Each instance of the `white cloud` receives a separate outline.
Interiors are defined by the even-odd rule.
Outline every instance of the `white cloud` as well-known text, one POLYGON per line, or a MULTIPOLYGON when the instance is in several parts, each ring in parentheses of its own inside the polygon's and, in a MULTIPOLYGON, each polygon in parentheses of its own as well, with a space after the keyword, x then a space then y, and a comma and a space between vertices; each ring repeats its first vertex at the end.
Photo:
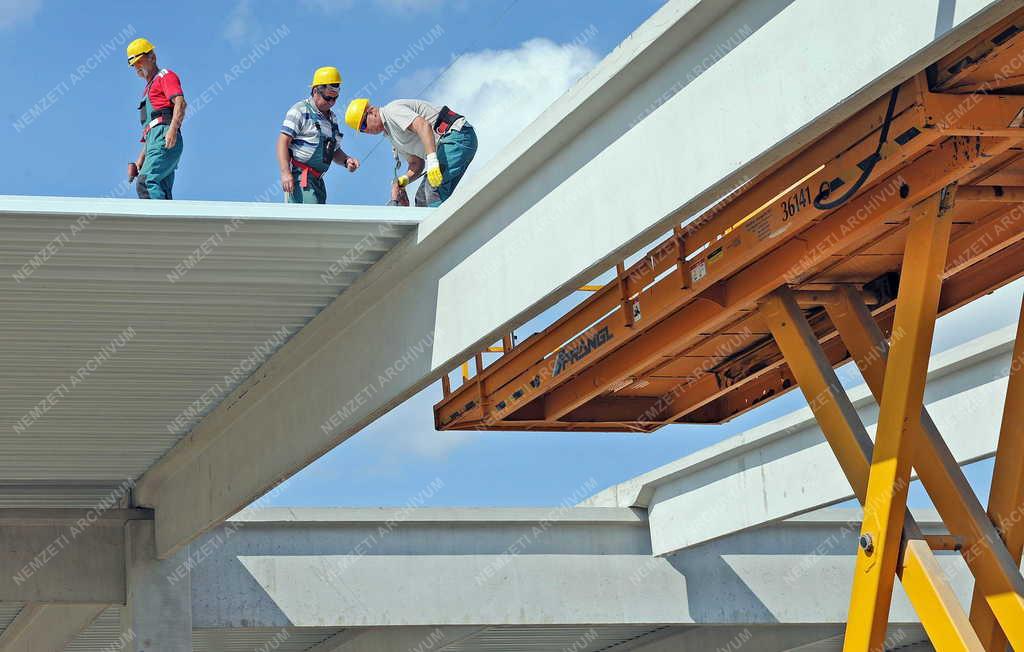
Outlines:
POLYGON ((260 30, 260 25, 253 11, 251 0, 239 0, 230 14, 224 29, 224 35, 233 46, 240 48, 247 46, 258 38, 260 30))
POLYGON ((42 5, 42 0, 0 0, 0 29, 12 29, 17 25, 30 19, 38 12, 42 5))
MULTIPOLYGON (((519 48, 508 50, 488 50, 462 55, 426 93, 426 99, 438 104, 444 104, 465 115, 475 128, 479 141, 479 150, 470 171, 478 170, 577 81, 595 66, 599 59, 595 52, 579 43, 557 44, 547 39, 537 38, 523 43, 519 48)), ((429 79, 421 73, 402 83, 399 87, 408 94, 420 91, 429 79)))

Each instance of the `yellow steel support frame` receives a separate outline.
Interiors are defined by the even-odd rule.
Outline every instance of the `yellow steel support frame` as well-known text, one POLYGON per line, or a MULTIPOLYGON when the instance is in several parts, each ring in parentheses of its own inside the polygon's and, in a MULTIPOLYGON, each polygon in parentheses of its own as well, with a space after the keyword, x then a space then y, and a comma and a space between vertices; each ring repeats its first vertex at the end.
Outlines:
MULTIPOLYGON (((864 505, 869 481, 869 466, 873 445, 863 425, 791 292, 784 288, 771 295, 760 307, 759 313, 778 344, 857 497, 864 505)), ((981 643, 971 627, 967 615, 943 577, 932 552, 913 518, 906 511, 900 524, 908 536, 901 563, 894 571, 901 579, 905 590, 915 608, 930 639, 941 650, 983 651, 981 643)))
MULTIPOLYGON (((998 527, 1015 568, 1019 568, 1024 547, 1024 440, 1024 374, 1020 371, 1024 363, 1024 306, 1023 304, 1011 364, 990 494, 988 515, 998 527)), ((1024 626, 1024 617, 1008 625, 1002 618, 993 617, 990 597, 984 587, 979 585, 975 590, 971 611, 971 618, 987 650, 1005 650, 1008 636, 1015 649, 1024 649, 1020 631, 1024 626)), ((998 596, 999 599, 1015 598, 1020 602, 1024 597, 1019 593, 1014 596, 998 596)))
MULTIPOLYGON (((866 499, 860 546, 858 550, 844 645, 845 652, 882 652, 899 558, 911 471, 910 426, 920 421, 927 370, 952 222, 945 215, 954 201, 956 186, 952 184, 915 207, 911 214, 894 318, 894 331, 902 334, 893 343, 886 371, 866 499)), ((918 612, 923 621, 927 614, 918 612)))
MULTIPOLYGON (((1007 646, 995 618, 1009 634, 1015 648, 1024 650, 1024 580, 1019 571, 1019 544, 1015 556, 1003 546, 995 529, 926 410, 922 410, 920 423, 911 428, 914 467, 945 523, 959 544, 959 549, 976 580, 977 591, 970 621, 988 651, 1001 651, 1007 646)), ((876 399, 881 399, 888 352, 888 344, 863 301, 852 288, 841 288, 833 294, 834 300, 822 302, 832 322, 876 399)), ((1010 408, 1004 414, 1003 434, 1022 427, 1019 411, 1014 417, 1010 408)), ((1024 406, 1024 396, 1010 391, 1006 405, 1024 406)), ((1016 451, 1011 451, 1008 460, 1020 460, 1024 454, 1019 443, 1016 451)), ((1024 340, 1019 331, 1017 345, 1019 355, 1024 355, 1024 340)), ((1024 384, 1018 376, 1013 388, 1024 394, 1024 384)), ((1018 462, 1010 462, 1011 474, 1020 469, 1018 462)), ((1024 443, 1024 438, 1016 437, 1016 441, 1024 443)), ((901 338, 903 334, 897 332, 894 338, 901 338)))

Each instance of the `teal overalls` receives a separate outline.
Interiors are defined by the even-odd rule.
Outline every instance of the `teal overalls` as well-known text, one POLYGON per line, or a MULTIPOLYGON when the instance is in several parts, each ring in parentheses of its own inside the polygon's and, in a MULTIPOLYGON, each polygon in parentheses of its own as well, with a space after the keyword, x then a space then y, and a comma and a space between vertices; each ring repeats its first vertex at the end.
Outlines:
POLYGON ((443 176, 443 182, 435 189, 430 187, 426 179, 421 185, 420 190, 417 194, 417 205, 424 203, 431 207, 438 207, 449 198, 463 177, 474 157, 478 147, 478 143, 475 131, 465 118, 447 106, 442 106, 433 125, 433 130, 439 137, 436 143, 436 154, 443 176), (454 127, 461 121, 461 127, 454 127))
MULTIPOLYGON (((327 196, 326 188, 322 175, 329 169, 337 147, 337 138, 333 137, 327 140, 326 144, 316 108, 307 100, 306 105, 316 125, 318 135, 316 148, 308 162, 302 163, 292 158, 290 162, 292 175, 295 181, 294 189, 291 193, 285 196, 286 203, 296 203, 325 204, 327 196)), ((336 133, 331 122, 332 134, 336 133)))
POLYGON ((431 207, 438 207, 449 198, 463 177, 474 157, 478 147, 477 137, 473 128, 468 122, 464 122, 460 130, 449 130, 437 142, 436 151, 439 163, 443 173, 443 182, 435 191, 437 196, 427 204, 431 207))
POLYGON ((183 150, 183 139, 179 130, 176 145, 170 149, 165 148, 165 135, 169 127, 171 109, 164 109, 159 112, 154 111, 149 100, 148 84, 143 99, 139 106, 141 122, 144 127, 145 159, 136 184, 137 195, 143 199, 172 199, 172 190, 175 172, 183 150), (156 124, 152 123, 161 120, 156 124))

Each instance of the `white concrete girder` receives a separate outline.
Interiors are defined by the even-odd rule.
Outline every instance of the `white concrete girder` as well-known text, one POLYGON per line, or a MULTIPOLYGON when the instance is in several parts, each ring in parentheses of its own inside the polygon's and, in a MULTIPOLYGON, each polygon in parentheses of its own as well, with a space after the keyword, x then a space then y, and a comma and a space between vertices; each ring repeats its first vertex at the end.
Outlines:
POLYGON ((449 365, 537 313, 651 239, 832 128, 882 94, 1022 5, 1021 0, 960 0, 950 9, 943 0, 871 1, 835 4, 824 21, 818 0, 672 0, 661 9, 439 210, 429 215, 416 232, 315 319, 262 367, 258 376, 238 389, 139 481, 138 504, 156 508, 158 555, 169 555, 431 382, 449 365), (863 50, 870 43, 870 56, 850 56, 863 50))
POLYGON ((105 511, 74 509, 0 509, 0 596, 0 601, 123 604, 125 600, 124 524, 130 520, 151 518, 151 514, 143 510, 112 509, 105 511))
POLYGON ((139 652, 184 652, 192 649, 192 614, 191 569, 186 565, 188 548, 163 560, 157 559, 153 521, 133 521, 127 523, 124 532, 126 555, 126 605, 121 614, 121 634, 124 640, 132 641, 133 649, 139 652))
POLYGON ((0 652, 59 652, 81 632, 89 626, 109 605, 101 604, 53 604, 27 603, 15 619, 0 635, 0 652))
MULTIPOLYGON (((649 514, 653 554, 669 555, 696 544, 854 498, 852 489, 809 409, 803 409, 775 420, 597 494, 585 502, 590 505, 616 505, 646 508, 649 514)), ((965 464, 994 455, 1000 424, 1000 410, 990 408, 1002 404, 1015 334, 1015 325, 986 335, 932 357, 925 403, 958 463, 965 464)), ((872 438, 879 409, 867 387, 854 387, 849 394, 872 438)))
MULTIPOLYGON (((557 510, 421 509, 408 521, 382 510, 259 510, 259 520, 230 521, 193 544, 193 623, 196 628, 287 627, 379 628, 488 626, 679 625, 837 624, 845 622, 860 515, 856 511, 830 510, 727 536, 664 558, 652 558, 644 520, 632 510, 576 507, 557 510)), ((939 559, 959 596, 970 596, 971 578, 960 555, 943 555, 939 559)), ((892 614, 893 623, 918 622, 909 602, 898 589, 892 614)), ((937 533, 934 513, 918 515, 926 532, 937 533)))

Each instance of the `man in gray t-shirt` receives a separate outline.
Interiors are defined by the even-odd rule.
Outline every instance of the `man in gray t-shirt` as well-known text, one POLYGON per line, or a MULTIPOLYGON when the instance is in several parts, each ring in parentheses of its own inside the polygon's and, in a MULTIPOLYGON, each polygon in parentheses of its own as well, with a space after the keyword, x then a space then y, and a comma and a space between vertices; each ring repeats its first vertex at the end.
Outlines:
POLYGON ((389 139, 397 155, 408 160, 409 170, 395 179, 395 184, 402 189, 425 172, 429 185, 437 191, 429 206, 438 206, 450 196, 466 171, 477 150, 477 139, 474 130, 464 117, 445 107, 439 107, 423 100, 408 99, 396 100, 380 107, 372 106, 366 98, 352 100, 346 112, 345 121, 354 130, 371 134, 385 134, 389 139))

